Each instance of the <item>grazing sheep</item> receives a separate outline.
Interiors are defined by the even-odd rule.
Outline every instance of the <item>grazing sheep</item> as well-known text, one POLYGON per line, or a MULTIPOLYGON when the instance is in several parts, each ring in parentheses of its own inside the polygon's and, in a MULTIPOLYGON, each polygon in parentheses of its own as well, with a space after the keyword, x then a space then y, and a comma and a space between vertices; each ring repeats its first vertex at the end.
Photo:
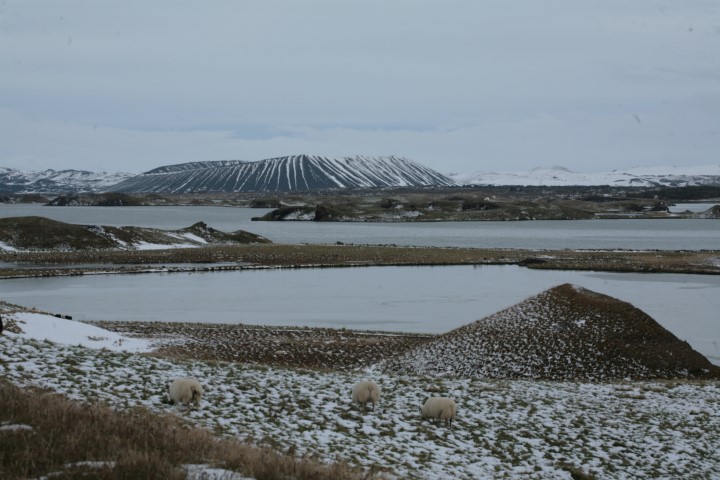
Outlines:
POLYGON ((167 388, 171 403, 182 403, 187 405, 188 411, 191 409, 191 404, 194 404, 197 409, 199 406, 203 390, 199 382, 193 378, 183 378, 174 380, 168 383, 167 388))
POLYGON ((354 386, 352 392, 352 401, 361 404, 364 412, 366 411, 366 404, 370 402, 373 407, 373 412, 375 409, 375 404, 379 401, 380 395, 380 388, 374 381, 361 381, 354 386))
POLYGON ((454 400, 446 397, 431 397, 426 399, 422 407, 420 407, 420 411, 422 418, 429 418, 435 420, 445 420, 445 424, 450 426, 457 413, 457 406, 454 400))

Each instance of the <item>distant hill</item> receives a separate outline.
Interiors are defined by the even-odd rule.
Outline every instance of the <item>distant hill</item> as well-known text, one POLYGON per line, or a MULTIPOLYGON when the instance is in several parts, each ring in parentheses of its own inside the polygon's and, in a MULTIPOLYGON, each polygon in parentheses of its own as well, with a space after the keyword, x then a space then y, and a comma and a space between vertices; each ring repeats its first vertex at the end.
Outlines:
POLYGON ((122 172, 118 173, 94 172, 68 169, 64 170, 24 171, 0 167, 0 193, 18 194, 39 193, 87 193, 98 192, 110 186, 134 176, 134 174, 122 172))
POLYGON ((453 186, 453 181, 439 173, 406 158, 392 156, 382 157, 363 157, 332 158, 304 155, 297 155, 268 159, 255 162, 229 161, 196 162, 160 167, 126 180, 107 189, 111 191, 130 193, 181 193, 204 192, 280 192, 351 188, 421 186, 453 186))
POLYGON ((95 225, 78 225, 61 222, 42 217, 12 217, 0 219, 0 251, 23 251, 32 250, 55 251, 92 250, 121 249, 126 250, 206 246, 212 244, 225 244, 272 243, 264 237, 241 230, 229 233, 216 230, 201 222, 180 230, 163 230, 130 226, 118 227, 95 225))
POLYGON ((564 284, 546 291, 505 310, 440 336, 382 365, 388 372, 514 379, 587 380, 591 381, 630 378, 720 377, 720 369, 664 328, 642 311, 625 302, 569 284, 564 284))
POLYGON ((578 186, 649 187, 657 189, 683 187, 720 186, 720 165, 685 167, 639 167, 595 173, 581 173, 559 166, 541 167, 528 171, 482 171, 444 175, 406 158, 393 156, 332 158, 306 155, 295 155, 252 162, 237 160, 191 162, 158 167, 139 175, 123 172, 114 173, 67 169, 62 170, 26 171, 0 167, 0 194, 64 194, 114 192, 139 193, 248 192, 283 192, 349 188, 446 186, 457 185, 521 186, 578 186))
POLYGON ((482 171, 460 174, 450 174, 449 177, 459 184, 474 185, 559 186, 595 186, 604 185, 626 187, 673 187, 703 185, 720 185, 720 165, 709 165, 690 167, 635 167, 624 170, 614 170, 609 172, 589 173, 579 173, 561 166, 541 167, 528 171, 482 171))

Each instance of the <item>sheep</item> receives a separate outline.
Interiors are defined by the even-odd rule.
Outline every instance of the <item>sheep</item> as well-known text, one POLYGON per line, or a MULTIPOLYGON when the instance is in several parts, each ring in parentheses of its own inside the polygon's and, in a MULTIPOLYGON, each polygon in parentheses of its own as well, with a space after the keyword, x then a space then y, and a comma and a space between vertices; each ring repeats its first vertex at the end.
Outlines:
POLYGON ((189 412, 193 403, 198 409, 203 392, 203 390, 199 382, 193 378, 180 378, 167 383, 167 388, 171 403, 182 403, 186 405, 189 412))
POLYGON ((452 421, 455 417, 457 413, 457 406, 455 400, 445 397, 429 397, 420 408, 420 412, 423 419, 428 418, 435 420, 445 420, 446 425, 452 425, 452 421))
POLYGON ((358 403, 362 406, 364 413, 366 410, 366 404, 370 402, 373 407, 373 412, 375 409, 375 404, 379 401, 380 395, 380 388, 374 381, 360 381, 352 389, 352 401, 358 403))

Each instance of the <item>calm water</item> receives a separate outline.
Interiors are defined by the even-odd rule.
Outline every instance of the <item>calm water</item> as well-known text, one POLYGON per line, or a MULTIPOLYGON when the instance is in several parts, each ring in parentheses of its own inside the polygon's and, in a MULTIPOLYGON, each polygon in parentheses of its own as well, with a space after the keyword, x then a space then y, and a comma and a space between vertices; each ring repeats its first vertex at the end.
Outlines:
POLYGON ((304 326, 441 333, 494 313, 558 284, 571 283, 630 302, 656 319, 659 323, 720 365, 720 276, 661 274, 619 274, 584 272, 535 271, 513 266, 453 267, 371 267, 334 269, 271 270, 177 274, 112 275, 19 279, 0 283, 3 300, 69 315, 81 320, 120 320, 206 322, 304 326))
POLYGON ((716 205, 720 204, 720 203, 679 203, 669 207, 669 211, 673 213, 678 213, 688 211, 696 213, 704 212, 716 205))
MULTIPOLYGON (((715 362, 720 364, 720 276, 708 276, 535 271, 515 267, 374 267, 370 268, 282 270, 154 275, 123 275, 22 279, 0 282, 0 299, 69 315, 81 319, 176 321, 318 326, 438 333, 444 332, 493 313, 560 283, 573 283, 629 302, 640 308, 715 362)), ((201 220, 222 231, 248 230, 280 243, 355 243, 496 248, 582 249, 720 249, 720 221, 678 219, 502 222, 372 223, 252 222, 250 217, 263 215, 267 210, 220 207, 56 207, 0 204, 0 217, 36 215, 77 224, 132 225, 169 229, 183 228, 201 220)))
POLYGON ((305 222, 252 222, 250 218, 262 215, 270 210, 223 207, 46 207, 39 205, 0 205, 0 217, 36 215, 76 224, 99 224, 115 226, 131 225, 169 229, 183 228, 201 220, 222 231, 246 230, 262 235, 278 243, 355 243, 495 248, 560 249, 658 249, 663 250, 686 249, 720 249, 720 220, 670 219, 646 220, 627 219, 619 220, 531 221, 521 222, 430 222, 408 223, 327 223, 305 222))

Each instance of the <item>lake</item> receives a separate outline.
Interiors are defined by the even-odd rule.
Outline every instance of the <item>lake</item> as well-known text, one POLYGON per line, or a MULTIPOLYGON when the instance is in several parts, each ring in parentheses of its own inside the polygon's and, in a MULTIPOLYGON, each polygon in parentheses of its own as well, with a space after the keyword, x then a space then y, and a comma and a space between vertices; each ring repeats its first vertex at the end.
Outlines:
POLYGON ((389 244, 423 246, 448 246, 486 248, 554 249, 574 249, 695 250, 720 248, 720 221, 709 219, 648 219, 488 222, 341 223, 331 222, 251 222, 252 217, 261 216, 270 210, 227 207, 178 206, 152 207, 47 207, 40 205, 22 205, 0 204, 0 217, 26 216, 31 215, 42 216, 69 223, 120 226, 130 225, 166 229, 180 229, 200 221, 222 231, 246 230, 264 236, 277 243, 336 243, 389 244))
POLYGON ((669 206, 669 211, 672 213, 680 213, 688 211, 696 213, 704 212, 716 205, 720 205, 720 201, 716 203, 678 203, 674 205, 669 206))
MULTIPOLYGON (((81 320, 176 321, 318 326, 434 333, 444 332, 491 314, 556 285, 570 282, 635 304, 716 363, 720 363, 720 276, 535 271, 516 267, 379 267, 336 269, 275 270, 137 275, 110 275, 22 279, 1 282, 0 299, 69 315, 81 320)), ((202 220, 221 231, 248 230, 280 243, 348 243, 475 247, 481 248, 691 250, 720 248, 720 220, 646 219, 502 222, 362 223, 254 222, 250 219, 270 210, 227 207, 53 207, 0 204, 0 217, 36 215, 76 224, 131 225, 177 230, 202 220)))
POLYGON ((323 327, 431 333, 442 333, 489 315, 562 283, 572 283, 631 303, 654 318, 662 325, 716 363, 720 365, 720 276, 667 274, 644 274, 530 270, 515 266, 451 266, 447 267, 367 267, 320 269, 280 269, 192 273, 81 276, 17 279, 0 283, 2 300, 68 315, 81 320, 164 321, 323 327))

